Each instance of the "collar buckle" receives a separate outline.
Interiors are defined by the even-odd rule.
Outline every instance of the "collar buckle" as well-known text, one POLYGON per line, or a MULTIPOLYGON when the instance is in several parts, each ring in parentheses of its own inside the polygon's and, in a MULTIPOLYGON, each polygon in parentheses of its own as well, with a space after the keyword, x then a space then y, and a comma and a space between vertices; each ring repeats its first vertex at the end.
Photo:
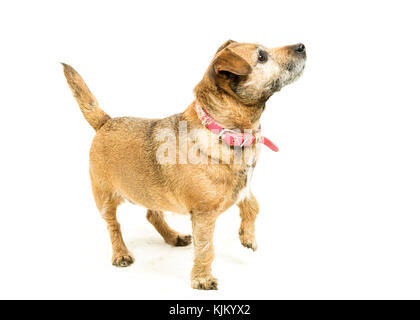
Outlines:
POLYGON ((243 147, 247 141, 249 136, 247 135, 245 135, 245 138, 240 146, 241 147, 243 147))
POLYGON ((224 138, 224 135, 227 130, 228 129, 222 128, 218 134, 218 138, 221 140, 225 139, 224 138))

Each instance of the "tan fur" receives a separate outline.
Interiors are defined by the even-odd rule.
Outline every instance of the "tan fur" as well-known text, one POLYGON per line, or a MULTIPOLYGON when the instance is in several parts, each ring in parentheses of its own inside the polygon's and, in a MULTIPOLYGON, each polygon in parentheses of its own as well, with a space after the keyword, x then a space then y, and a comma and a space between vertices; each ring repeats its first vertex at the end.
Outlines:
POLYGON ((202 80, 195 88, 196 99, 184 112, 163 119, 121 118, 111 118, 100 109, 96 100, 82 79, 73 68, 63 63, 64 72, 70 87, 85 117, 97 132, 90 149, 90 174, 93 193, 97 206, 108 226, 113 250, 113 265, 126 266, 135 261, 125 246, 116 217, 117 206, 125 199, 148 208, 147 217, 167 243, 176 246, 188 245, 191 241, 191 236, 180 234, 169 227, 164 219, 163 210, 191 215, 194 250, 194 264, 191 274, 191 286, 198 289, 217 289, 217 280, 211 275, 211 266, 214 256, 212 241, 216 218, 234 204, 238 204, 242 221, 239 234, 242 244, 246 247, 256 250, 254 223, 258 210, 258 204, 252 193, 239 200, 240 193, 249 185, 250 170, 255 167, 259 149, 255 145, 244 148, 241 163, 222 163, 221 158, 233 160, 235 149, 223 143, 216 136, 203 126, 194 109, 196 101, 208 111, 216 120, 227 128, 244 130, 249 129, 256 131, 267 99, 266 84, 261 81, 275 81, 277 77, 284 76, 280 70, 290 61, 304 58, 290 52, 292 46, 270 50, 270 56, 278 66, 272 71, 256 62, 256 50, 261 46, 254 44, 240 44, 230 40, 220 47, 202 80), (194 133, 187 142, 187 152, 195 145, 204 157, 209 159, 209 163, 179 163, 180 159, 185 157, 185 150, 176 145, 177 164, 162 164, 157 161, 156 155, 160 145, 159 132, 164 129, 179 133, 179 121, 185 121, 188 131, 194 133), (212 152, 216 150, 220 152, 215 160, 212 152))
POLYGON ((84 82, 80 75, 70 66, 66 64, 62 63, 65 71, 65 75, 70 88, 71 88, 73 95, 78 103, 81 110, 85 118, 88 122, 97 132, 105 122, 110 119, 110 116, 100 109, 98 103, 96 99, 87 86, 84 82))
POLYGON ((168 244, 175 246, 185 246, 191 243, 191 235, 182 235, 170 228, 164 219, 164 215, 162 211, 155 211, 149 209, 147 212, 147 217, 148 221, 152 224, 168 244))
POLYGON ((239 210, 240 208, 241 224, 239 234, 241 242, 244 247, 251 248, 254 252, 257 248, 257 244, 255 238, 255 222, 257 215, 259 212, 259 206, 257 200, 251 192, 250 196, 243 201, 238 204, 239 210))

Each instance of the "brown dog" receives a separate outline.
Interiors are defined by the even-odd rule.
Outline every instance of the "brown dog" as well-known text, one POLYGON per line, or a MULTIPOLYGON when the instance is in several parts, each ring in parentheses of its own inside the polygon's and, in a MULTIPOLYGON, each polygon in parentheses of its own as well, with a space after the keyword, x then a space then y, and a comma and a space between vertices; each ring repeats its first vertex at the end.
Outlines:
POLYGON ((190 214, 192 222, 192 238, 194 246, 194 264, 191 274, 191 286, 197 289, 217 289, 217 280, 211 275, 211 266, 214 256, 212 239, 216 218, 234 204, 238 205, 242 219, 239 234, 241 242, 246 248, 257 249, 254 233, 254 223, 259 210, 257 201, 248 188, 259 153, 260 127, 259 120, 269 96, 298 78, 304 69, 306 58, 305 47, 301 44, 269 49, 257 44, 241 43, 229 40, 220 47, 201 81, 195 88, 196 99, 184 112, 163 119, 121 118, 112 118, 99 108, 97 101, 80 76, 71 66, 64 64, 64 73, 85 118, 96 131, 90 152, 90 176, 96 205, 107 223, 113 250, 112 264, 123 267, 135 262, 123 240, 116 216, 117 207, 125 199, 148 208, 147 217, 168 244, 175 246, 185 246, 191 243, 191 236, 180 234, 168 226, 164 219, 163 211, 190 214), (228 129, 248 130, 249 135, 238 143, 226 143, 226 132, 234 133, 228 129), (223 131, 208 130, 212 120, 223 125, 223 131))

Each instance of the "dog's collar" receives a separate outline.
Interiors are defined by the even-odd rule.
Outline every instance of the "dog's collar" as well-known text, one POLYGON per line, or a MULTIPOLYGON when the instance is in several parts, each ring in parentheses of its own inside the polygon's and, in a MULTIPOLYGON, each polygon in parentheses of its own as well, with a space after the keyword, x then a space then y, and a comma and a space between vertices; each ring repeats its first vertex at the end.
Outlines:
POLYGON ((261 143, 265 145, 275 152, 278 152, 278 148, 272 141, 265 137, 261 135, 261 127, 257 130, 255 134, 248 132, 239 132, 225 128, 216 122, 212 116, 202 107, 196 102, 194 106, 196 112, 198 117, 201 121, 203 125, 207 128, 213 133, 218 135, 219 139, 231 146, 242 147, 250 146, 256 143, 261 143))

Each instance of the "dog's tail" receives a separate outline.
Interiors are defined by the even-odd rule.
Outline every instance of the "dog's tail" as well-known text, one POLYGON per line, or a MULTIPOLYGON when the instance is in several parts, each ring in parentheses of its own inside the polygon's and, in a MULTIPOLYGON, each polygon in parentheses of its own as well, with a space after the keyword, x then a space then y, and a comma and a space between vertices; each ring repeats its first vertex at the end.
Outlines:
POLYGON ((111 117, 107 114, 101 109, 100 109, 97 101, 93 94, 92 94, 84 81, 80 75, 69 65, 62 63, 64 69, 64 73, 67 80, 69 86, 85 118, 89 123, 96 131, 100 129, 111 117))

